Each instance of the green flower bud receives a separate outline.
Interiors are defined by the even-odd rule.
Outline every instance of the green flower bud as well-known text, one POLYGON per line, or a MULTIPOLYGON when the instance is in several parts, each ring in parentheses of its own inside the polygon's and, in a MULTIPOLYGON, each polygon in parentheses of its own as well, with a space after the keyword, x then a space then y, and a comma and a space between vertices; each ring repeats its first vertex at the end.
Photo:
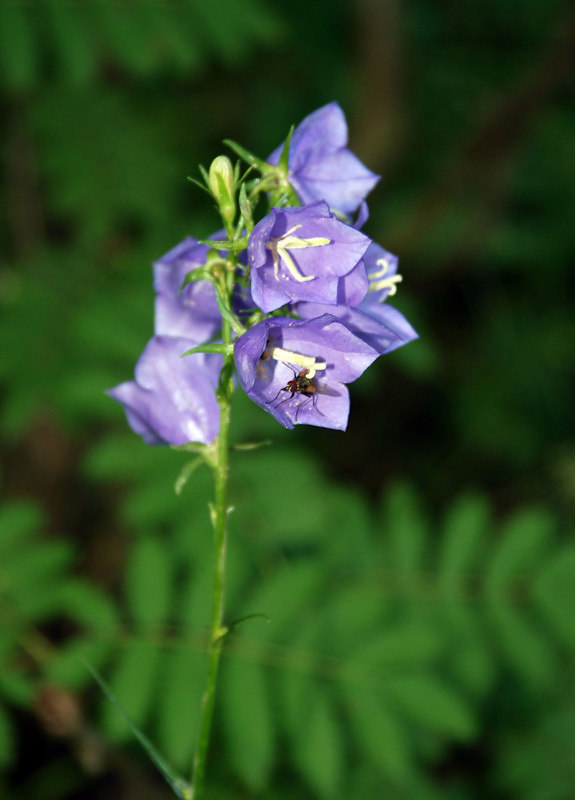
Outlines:
POLYGON ((209 180, 210 188, 218 201, 228 202, 234 198, 234 170, 230 159, 226 156, 218 156, 213 161, 209 170, 209 180))
POLYGON ((211 191, 218 204, 221 213, 224 219, 228 224, 232 225, 236 212, 235 197, 235 183, 234 170, 230 159, 226 156, 218 156, 213 161, 210 167, 208 179, 211 191))

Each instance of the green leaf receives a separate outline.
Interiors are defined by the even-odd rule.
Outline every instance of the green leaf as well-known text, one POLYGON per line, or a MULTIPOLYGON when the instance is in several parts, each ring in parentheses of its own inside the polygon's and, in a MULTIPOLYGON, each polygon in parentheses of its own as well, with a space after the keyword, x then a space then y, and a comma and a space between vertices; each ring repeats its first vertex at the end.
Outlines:
POLYGON ((533 591, 533 595, 538 610, 542 612, 562 641, 575 653, 575 542, 560 549, 544 566, 536 580, 533 591))
POLYGON ((157 707, 156 711, 158 730, 158 745, 169 760, 182 769, 191 763, 191 756, 198 732, 202 693, 205 674, 205 656, 183 642, 167 654, 162 666, 161 677, 162 684, 157 694, 157 707))
POLYGON ((405 783, 413 769, 411 752, 404 728, 391 708, 384 704, 367 686, 347 684, 346 701, 351 728, 362 756, 369 758, 380 771, 399 783, 405 783))
POLYGON ((446 640, 440 630, 409 622, 402 626, 395 624, 391 629, 381 632, 374 627, 374 634, 356 650, 352 654, 350 660, 350 668, 374 673, 376 669, 385 675, 392 671, 401 673, 406 669, 425 668, 436 661, 446 648, 446 640))
POLYGON ((117 633, 118 621, 115 607, 109 598, 96 587, 80 579, 68 579, 59 588, 55 594, 54 602, 58 604, 61 612, 73 620, 83 625, 92 636, 105 643, 110 643, 117 633))
POLYGON ((270 620, 270 626, 260 632, 262 636, 275 639, 300 627, 302 616, 309 611, 313 601, 321 591, 323 584, 323 574, 317 563, 297 563, 293 564, 288 562, 271 574, 267 580, 260 582, 252 593, 242 605, 242 609, 248 612, 258 612, 266 614, 270 620))
POLYGON ((307 545, 329 535, 325 525, 329 493, 315 462, 305 454, 287 450, 270 452, 261 451, 256 459, 238 459, 232 477, 234 491, 241 497, 250 496, 252 503, 237 503, 236 510, 230 521, 232 528, 237 530, 239 534, 261 542, 280 544, 292 544, 303 541, 307 545))
POLYGON ((293 134, 295 125, 292 125, 283 145, 278 163, 278 167, 286 176, 289 169, 289 153, 291 141, 293 134))
POLYGON ((29 501, 14 501, 4 505, 0 512, 0 565, 6 556, 16 546, 21 543, 25 543, 36 531, 44 521, 39 508, 29 501))
POLYGON ((117 700, 111 688, 93 667, 87 661, 85 665, 95 679, 115 710, 122 718, 130 730, 140 743, 150 758, 157 767, 173 790, 177 797, 187 800, 190 796, 190 787, 181 777, 177 775, 154 745, 145 735, 141 729, 130 717, 123 706, 117 700))
POLYGON ((529 686, 536 688, 545 688, 551 686, 557 669, 557 662, 556 655, 550 646, 546 635, 542 632, 538 631, 534 624, 525 618, 524 609, 515 607, 501 602, 492 602, 489 608, 490 616, 498 636, 499 647, 508 664, 514 669, 517 675, 527 682, 529 686))
POLYGON ((83 689, 88 679, 85 667, 86 661, 96 666, 101 666, 109 652, 110 647, 109 642, 97 641, 86 637, 73 639, 68 643, 58 649, 44 668, 45 678, 57 684, 75 690, 83 689))
POLYGON ((382 534, 385 538, 390 559, 391 567, 397 570, 397 580, 408 592, 416 589, 419 579, 418 572, 424 568, 424 554, 428 533, 422 514, 419 508, 419 498, 413 489, 405 484, 398 484, 389 492, 384 509, 382 530, 382 534))
MULTIPOLYGON (((159 651, 156 645, 143 642, 134 642, 125 646, 120 653, 110 680, 110 689, 129 717, 137 726, 142 727, 153 707, 156 695, 159 660, 159 651)), ((123 740, 129 737, 131 726, 119 716, 113 707, 106 705, 103 709, 102 724, 114 741, 123 740)))
POLYGON ((305 716, 305 727, 302 726, 303 735, 295 739, 295 758, 302 773, 313 790, 321 797, 329 798, 338 796, 341 791, 345 761, 345 752, 341 726, 341 720, 330 692, 321 686, 317 686, 310 697, 305 716))
POLYGON ((463 740, 470 740, 476 732, 475 715, 469 705, 454 688, 450 687, 442 680, 428 673, 420 675, 407 675, 383 681, 381 687, 390 706, 396 707, 397 712, 412 722, 436 734, 453 737, 463 740))
POLYGON ((300 746, 302 720, 306 719, 308 709, 317 688, 317 673, 310 670, 315 666, 314 653, 302 651, 300 641, 292 646, 297 656, 297 663, 290 663, 281 674, 277 683, 277 695, 281 712, 278 718, 278 724, 285 733, 291 746, 291 750, 295 752, 300 746))
POLYGON ((222 142, 231 149, 237 155, 249 164, 254 166, 261 171, 264 171, 270 167, 266 162, 251 153, 233 140, 226 139, 222 142))
POLYGON ((169 615, 172 591, 172 567, 167 548, 155 537, 147 536, 135 542, 126 573, 126 598, 130 614, 139 630, 159 627, 167 621, 169 615))
POLYGON ((489 522, 489 506, 485 498, 480 495, 467 495, 459 498, 451 505, 443 529, 443 534, 439 547, 438 567, 439 573, 439 583, 442 593, 455 597, 459 596, 465 583, 469 581, 469 573, 477 569, 482 562, 481 544, 487 534, 489 522))
POLYGON ((327 604, 321 613, 322 627, 325 639, 330 642, 330 647, 340 653, 347 654, 351 648, 357 646, 358 641, 363 643, 370 634, 381 627, 383 615, 389 607, 389 599, 377 592, 372 582, 365 581, 356 581, 349 585, 339 586, 327 594, 327 604))
POLYGON ((539 569, 542 562, 548 554, 553 541, 555 530, 554 520, 548 511, 534 508, 522 510, 510 518, 501 529, 498 544, 489 568, 486 583, 486 591, 491 595, 503 593, 513 579, 521 578, 539 569))
POLYGON ((242 659, 230 659, 224 665, 221 689, 223 723, 231 762, 239 776, 253 790, 260 791, 267 785, 274 761, 275 753, 275 738, 273 721, 271 715, 271 705, 265 671, 260 664, 242 659))

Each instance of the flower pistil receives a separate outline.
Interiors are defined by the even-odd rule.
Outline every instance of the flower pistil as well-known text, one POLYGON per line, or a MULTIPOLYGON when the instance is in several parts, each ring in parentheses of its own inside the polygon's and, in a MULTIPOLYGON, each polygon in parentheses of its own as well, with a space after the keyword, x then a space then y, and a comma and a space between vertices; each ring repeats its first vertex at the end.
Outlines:
POLYGON ((403 279, 400 274, 396 274, 384 277, 391 266, 387 259, 384 257, 377 260, 376 265, 381 268, 377 272, 368 273, 368 278, 370 282, 369 291, 376 291, 382 289, 389 289, 389 296, 395 295, 397 290, 397 286, 403 279))
POLYGON ((330 238, 320 237, 301 238, 292 235, 292 233, 303 226, 301 224, 297 224, 284 233, 282 236, 268 240, 265 245, 272 253, 275 279, 279 281, 279 260, 282 260, 291 276, 298 282, 305 282, 315 279, 315 275, 304 276, 297 267, 288 251, 290 249, 298 249, 326 245, 331 243, 330 238))

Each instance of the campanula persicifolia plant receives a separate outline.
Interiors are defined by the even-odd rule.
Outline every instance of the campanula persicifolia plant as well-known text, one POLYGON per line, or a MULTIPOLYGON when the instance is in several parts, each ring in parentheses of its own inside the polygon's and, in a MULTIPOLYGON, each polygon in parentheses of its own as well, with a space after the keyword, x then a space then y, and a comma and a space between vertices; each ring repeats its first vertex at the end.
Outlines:
POLYGON ((237 386, 288 430, 302 424, 346 430, 350 405, 348 388, 376 359, 418 336, 402 314, 386 302, 400 283, 396 257, 374 242, 361 229, 368 216, 365 199, 378 180, 347 147, 347 127, 343 111, 333 102, 309 115, 265 161, 231 141, 225 143, 248 165, 244 173, 225 156, 216 157, 208 171, 200 167, 202 188, 216 201, 223 227, 207 240, 185 239, 154 264, 155 332, 136 365, 135 378, 112 389, 109 394, 123 404, 130 427, 148 443, 183 447, 195 455, 186 473, 202 460, 215 472, 215 497, 210 512, 215 534, 216 558, 207 678, 190 784, 160 765, 177 795, 197 799, 202 791, 220 656, 229 627, 224 620, 224 602, 229 434, 232 396, 237 386))

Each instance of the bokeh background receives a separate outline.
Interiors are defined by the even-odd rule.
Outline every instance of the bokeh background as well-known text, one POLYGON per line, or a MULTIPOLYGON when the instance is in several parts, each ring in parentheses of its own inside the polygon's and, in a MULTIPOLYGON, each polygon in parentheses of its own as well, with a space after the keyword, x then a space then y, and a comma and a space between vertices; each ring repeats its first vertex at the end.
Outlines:
POLYGON ((352 411, 347 434, 301 427, 289 433, 238 394, 233 425, 235 442, 273 440, 268 448, 233 455, 228 618, 261 612, 232 636, 224 660, 205 800, 484 800, 571 800, 575 795, 575 445, 573 434, 575 202, 574 11, 563 0, 463 0, 438 4, 425 0, 291 0, 0 0, 0 64, 2 177, 0 291, 0 797, 15 800, 160 800, 171 795, 83 664, 84 657, 105 675, 122 705, 175 766, 187 774, 203 674, 211 560, 210 474, 199 469, 179 497, 172 490, 186 456, 140 443, 104 390, 128 378, 153 328, 151 262, 187 235, 208 236, 219 223, 208 201, 186 178, 225 150, 220 140, 231 137, 264 158, 283 140, 291 124, 334 99, 348 114, 351 148, 383 179, 371 196, 367 233, 398 256, 404 280, 393 300, 421 334, 420 340, 380 360, 352 388, 352 411))

